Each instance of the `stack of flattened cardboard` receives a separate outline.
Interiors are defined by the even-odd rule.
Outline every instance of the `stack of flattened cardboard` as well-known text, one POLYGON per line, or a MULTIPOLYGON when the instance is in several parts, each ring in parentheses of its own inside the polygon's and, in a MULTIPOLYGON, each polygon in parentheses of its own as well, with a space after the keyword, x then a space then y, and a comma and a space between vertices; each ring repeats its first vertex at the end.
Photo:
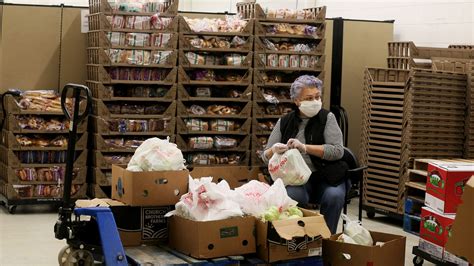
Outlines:
POLYGON ((467 109, 466 124, 465 131, 466 129, 466 134, 465 149, 464 158, 470 159, 474 159, 474 60, 471 61, 468 65, 467 71, 466 71, 468 83, 467 98, 467 109))
POLYGON ((402 200, 402 194, 404 190, 404 183, 399 181, 401 147, 403 114, 404 86, 409 73, 409 70, 381 69, 367 69, 365 75, 364 103, 363 111, 364 123, 361 138, 361 147, 360 156, 363 165, 370 167, 364 172, 364 205, 387 212, 397 213, 401 214, 403 211, 402 200))
POLYGON ((401 166, 402 166, 401 178, 406 181, 408 174, 408 169, 412 168, 413 158, 460 158, 463 156, 465 133, 464 135, 466 100, 466 76, 463 74, 441 71, 416 69, 411 71, 409 80, 405 92, 403 130, 401 166))

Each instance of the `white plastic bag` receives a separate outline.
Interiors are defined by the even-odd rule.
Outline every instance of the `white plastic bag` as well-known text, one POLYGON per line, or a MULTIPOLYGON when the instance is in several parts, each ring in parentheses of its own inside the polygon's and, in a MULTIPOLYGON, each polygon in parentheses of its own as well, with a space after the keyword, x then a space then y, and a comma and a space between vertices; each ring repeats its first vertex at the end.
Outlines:
POLYGON ((176 171, 186 169, 185 162, 182 152, 178 149, 176 144, 169 142, 169 139, 163 140, 155 137, 148 139, 141 144, 136 150, 128 165, 127 170, 135 172, 146 171, 176 171))
POLYGON ((183 195, 180 200, 175 206, 175 210, 166 214, 166 218, 172 215, 177 215, 189 219, 199 221, 206 221, 221 220, 237 216, 242 216, 243 214, 239 205, 233 199, 233 194, 235 192, 231 190, 227 182, 224 180, 217 184, 212 182, 212 177, 204 177, 200 179, 194 179, 189 176, 189 192, 183 195))
POLYGON ((285 185, 296 186, 300 186, 306 184, 311 174, 311 171, 307 165, 299 151, 296 149, 291 149, 282 154, 274 153, 270 160, 268 164, 268 169, 273 181, 276 181, 277 179, 281 179, 285 185))
POLYGON ((373 246, 373 240, 370 234, 370 232, 361 225, 360 221, 353 221, 349 219, 347 215, 342 214, 341 216, 344 221, 346 221, 345 229, 344 230, 344 234, 345 234, 351 238, 356 244, 369 246, 373 246))
POLYGON ((268 184, 255 180, 251 180, 251 181, 235 189, 235 200, 240 206, 243 212, 252 216, 259 217, 265 212, 268 207, 268 203, 263 196, 270 188, 268 184))
POLYGON ((357 244, 352 238, 347 235, 343 233, 343 234, 340 235, 337 240, 338 241, 345 243, 353 244, 357 244))

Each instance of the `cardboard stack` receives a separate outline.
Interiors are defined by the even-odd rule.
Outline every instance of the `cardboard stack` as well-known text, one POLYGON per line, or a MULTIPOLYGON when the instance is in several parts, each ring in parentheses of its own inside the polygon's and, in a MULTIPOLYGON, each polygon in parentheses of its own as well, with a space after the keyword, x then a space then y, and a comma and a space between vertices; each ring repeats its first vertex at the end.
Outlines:
POLYGON ((402 114, 403 110, 404 88, 406 80, 408 77, 408 70, 383 69, 378 69, 370 68, 365 71, 365 82, 363 98, 363 123, 361 137, 361 147, 359 156, 362 164, 369 167, 364 173, 364 206, 384 212, 389 212, 397 214, 403 214, 403 202, 404 182, 400 181, 399 176, 400 170, 401 142, 402 136, 401 132, 403 119, 402 114))
MULTIPOLYGON (((67 143, 70 123, 64 115, 61 109, 52 111, 46 110, 42 111, 19 105, 16 99, 9 95, 5 95, 3 106, 6 114, 2 124, 0 143, 0 201, 6 205, 10 213, 14 212, 17 205, 40 204, 59 205, 63 195, 63 184, 66 165, 67 143)), ((75 159, 71 195, 73 199, 86 197, 86 184, 87 142, 88 138, 87 129, 87 120, 78 125, 75 159)), ((35 99, 57 107, 60 103, 60 96, 56 94, 56 98, 52 99, 50 93, 46 99, 33 91, 23 91, 26 93, 38 95, 27 99, 35 99)))
POLYGON ((405 90, 404 102, 403 125, 402 153, 401 160, 401 180, 406 181, 408 177, 408 169, 412 168, 414 158, 462 158, 464 150, 465 128, 466 88, 466 75, 452 72, 415 69, 410 72, 410 77, 405 90))
POLYGON ((437 258, 441 261, 445 261, 462 265, 467 265, 469 264, 447 251, 445 247, 448 240, 452 235, 451 229, 455 219, 458 207, 462 202, 462 195, 465 189, 466 184, 471 176, 474 174, 474 161, 469 162, 437 161, 429 163, 427 173, 425 207, 422 207, 420 227, 420 238, 419 249, 437 258))
POLYGON ((237 12, 246 20, 255 21, 254 36, 254 68, 252 138, 252 166, 264 166, 261 155, 267 143, 270 134, 279 118, 292 111, 292 101, 290 97, 290 87, 293 81, 298 77, 305 74, 313 75, 323 80, 325 58, 324 54, 325 46, 325 25, 326 7, 310 8, 296 11, 293 17, 284 10, 269 10, 256 3, 237 3, 237 12), (316 27, 316 35, 307 35, 303 32, 277 31, 273 32, 271 28, 280 25, 285 25, 289 28, 304 25, 316 27), (302 51, 297 49, 298 45, 307 45, 308 50, 302 51))
POLYGON ((474 159, 474 60, 471 60, 466 71, 468 83, 467 98, 467 107, 466 126, 465 128, 466 132, 465 151, 464 158, 474 159))
POLYGON ((96 197, 110 196, 111 174, 112 164, 127 164, 136 149, 142 141, 150 137, 170 138, 174 141, 176 105, 176 86, 177 64, 178 23, 177 14, 178 0, 157 1, 148 3, 138 10, 104 0, 89 0, 89 15, 87 83, 93 94, 93 115, 91 120, 93 136, 91 145, 93 150, 90 156, 90 179, 89 195, 96 197))
POLYGON ((181 17, 179 31, 179 61, 178 86, 177 144, 184 154, 188 164, 192 167, 196 166, 217 165, 225 166, 231 165, 248 165, 249 160, 251 117, 253 42, 253 21, 249 21, 240 31, 214 31, 210 32, 197 31, 188 23, 189 19, 181 17))

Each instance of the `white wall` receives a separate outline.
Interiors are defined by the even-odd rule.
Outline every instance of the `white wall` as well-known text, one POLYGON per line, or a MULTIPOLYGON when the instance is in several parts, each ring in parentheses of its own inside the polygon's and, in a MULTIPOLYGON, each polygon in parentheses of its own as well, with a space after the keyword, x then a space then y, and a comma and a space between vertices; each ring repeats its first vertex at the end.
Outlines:
POLYGON ((447 47, 450 44, 474 44, 474 0, 396 0, 378 1, 342 0, 317 0, 317 5, 327 5, 327 17, 340 17, 354 19, 383 20, 395 20, 394 31, 394 41, 414 41, 417 46, 447 47))

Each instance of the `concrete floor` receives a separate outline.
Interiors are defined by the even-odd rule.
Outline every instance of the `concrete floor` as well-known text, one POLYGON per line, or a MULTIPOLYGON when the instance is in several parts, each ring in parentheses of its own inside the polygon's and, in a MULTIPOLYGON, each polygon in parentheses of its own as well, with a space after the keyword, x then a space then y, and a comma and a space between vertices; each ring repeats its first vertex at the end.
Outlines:
MULTIPOLYGON (((65 245, 65 241, 59 241, 54 238, 53 227, 57 218, 57 213, 53 210, 44 206, 36 207, 19 207, 14 215, 9 214, 5 208, 0 207, 0 265, 5 266, 18 266, 25 265, 46 266, 57 265, 57 256, 60 249, 65 245)), ((414 235, 405 233, 402 229, 401 221, 396 221, 380 215, 371 220, 366 217, 364 212, 363 224, 367 229, 377 231, 407 236, 405 260, 405 265, 412 265, 413 256, 411 252, 412 247, 418 244, 418 237, 414 235)), ((356 220, 358 201, 354 201, 349 207, 349 217, 356 220)), ((424 265, 434 265, 425 261, 424 265)))

